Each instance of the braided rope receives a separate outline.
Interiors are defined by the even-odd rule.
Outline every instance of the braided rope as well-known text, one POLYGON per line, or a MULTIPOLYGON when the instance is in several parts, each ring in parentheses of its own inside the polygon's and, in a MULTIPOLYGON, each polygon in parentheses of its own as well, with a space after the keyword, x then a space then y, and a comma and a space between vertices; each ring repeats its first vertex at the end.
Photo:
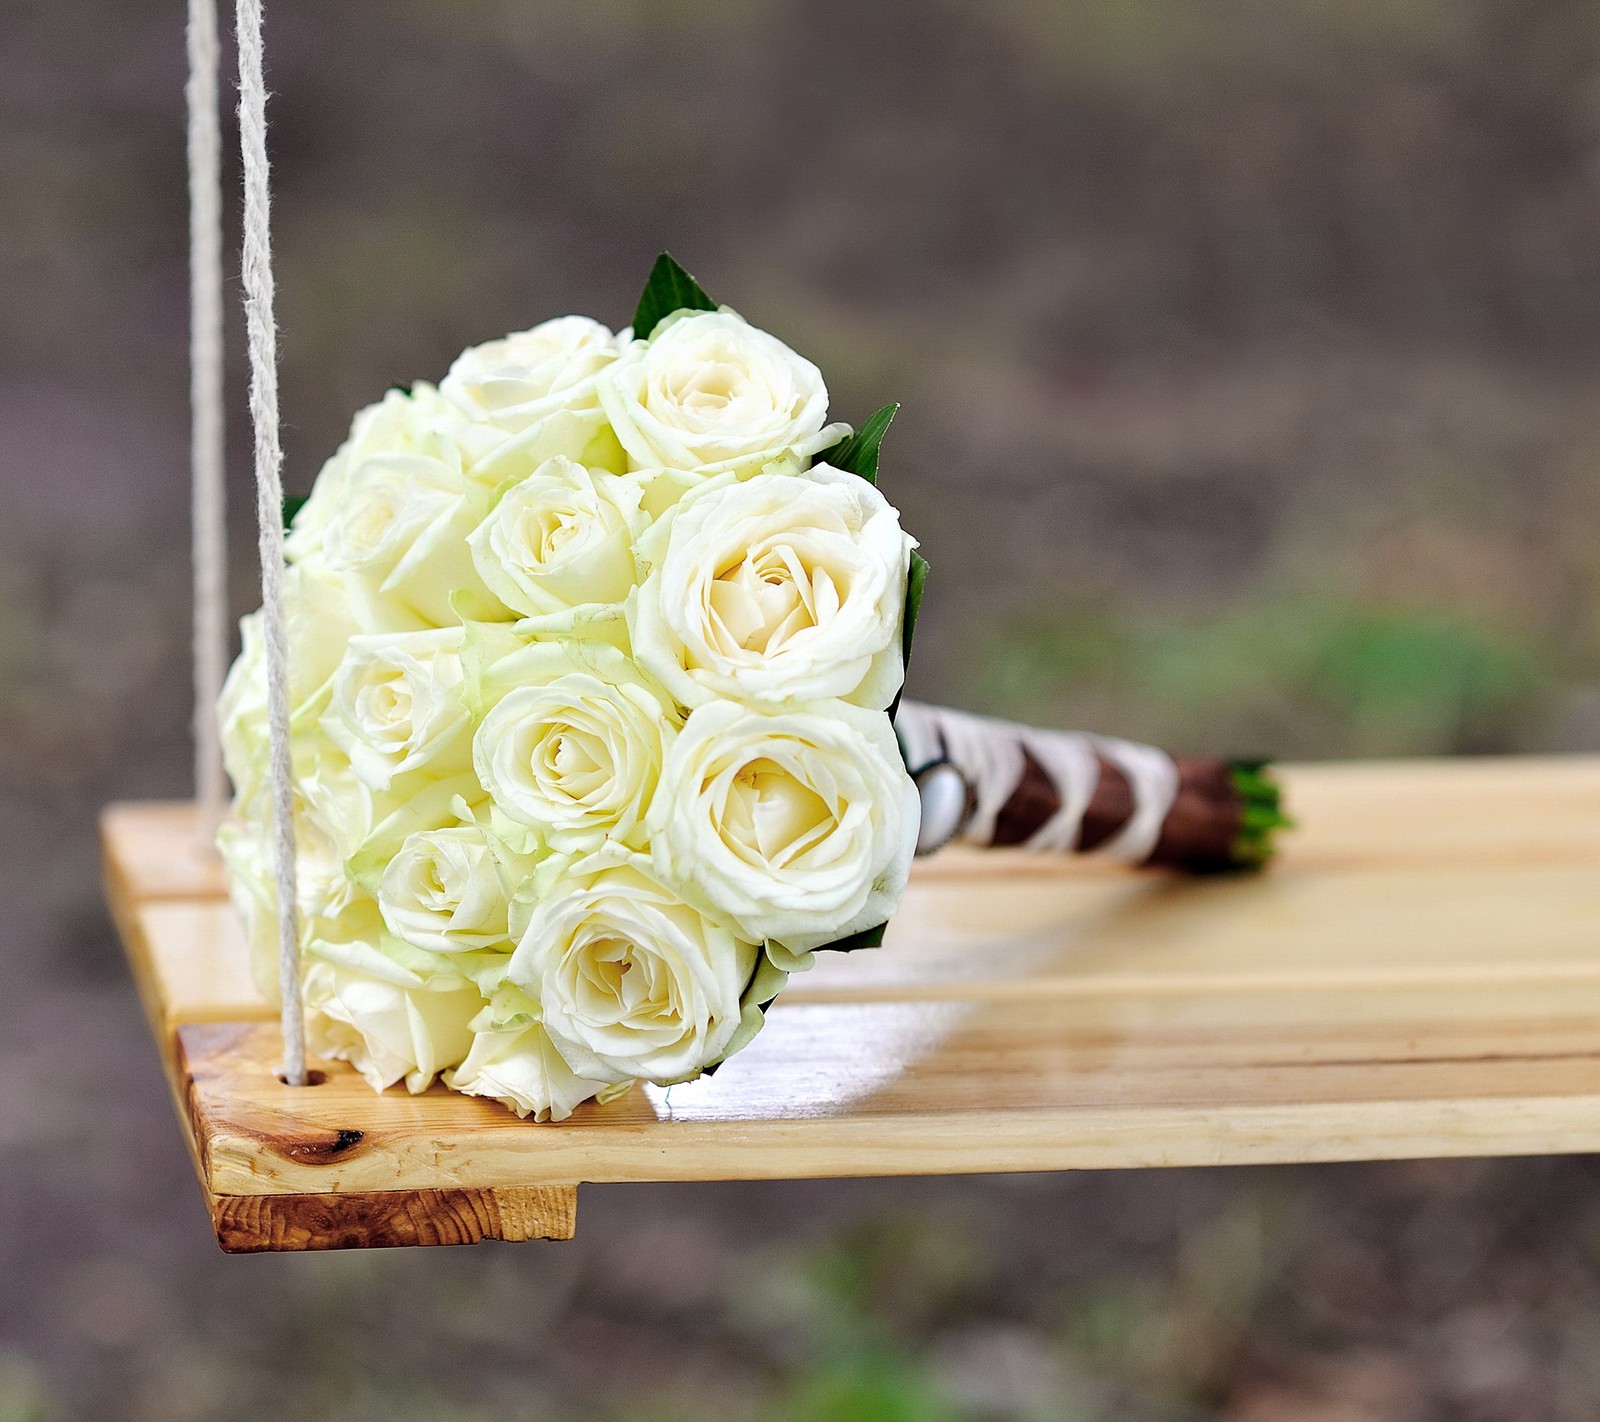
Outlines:
POLYGON ((220 51, 216 0, 189 0, 186 38, 189 68, 186 88, 188 181, 190 194, 192 563, 193 567, 194 778, 201 844, 210 847, 227 806, 227 794, 216 708, 225 674, 228 653, 223 400, 224 353, 219 90, 220 51))
POLYGON ((290 733, 288 651, 283 589, 284 548, 276 336, 270 222, 270 171, 266 145, 266 91, 263 77, 262 0, 237 0, 241 140, 245 195, 242 269, 251 375, 250 405, 255 437, 254 455, 267 675, 271 789, 273 816, 285 1081, 294 1086, 307 1083, 304 1014, 301 998, 290 733))

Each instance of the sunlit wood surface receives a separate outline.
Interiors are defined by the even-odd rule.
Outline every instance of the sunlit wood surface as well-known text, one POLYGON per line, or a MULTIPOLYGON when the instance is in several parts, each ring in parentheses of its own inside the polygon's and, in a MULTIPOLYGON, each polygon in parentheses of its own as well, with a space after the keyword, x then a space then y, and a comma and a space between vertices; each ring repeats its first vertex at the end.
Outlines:
POLYGON ((1600 758, 1312 765, 1284 770, 1290 810, 1301 823, 1270 873, 1246 879, 1194 881, 1008 852, 950 852, 923 865, 883 949, 832 958, 790 983, 757 1042, 708 1080, 664 1090, 649 1086, 555 1126, 524 1123, 497 1106, 445 1092, 374 1094, 343 1064, 323 1063, 324 1084, 296 1091, 278 1083, 275 1014, 255 996, 217 865, 201 848, 188 806, 128 804, 107 810, 103 824, 110 895, 222 1242, 230 1248, 297 1248, 567 1236, 577 1182, 838 1176, 1578 1152, 1600 1150, 1600 758))

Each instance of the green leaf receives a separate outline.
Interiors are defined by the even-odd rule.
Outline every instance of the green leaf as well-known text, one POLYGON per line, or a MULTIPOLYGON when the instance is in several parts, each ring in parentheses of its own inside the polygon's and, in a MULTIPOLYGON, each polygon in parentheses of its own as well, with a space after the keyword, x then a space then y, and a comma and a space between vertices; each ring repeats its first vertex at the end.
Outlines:
POLYGON ((820 946, 815 952, 829 951, 846 952, 862 949, 881 947, 887 927, 887 923, 863 930, 831 943, 820 946))
POLYGON ((663 252, 656 260, 646 284, 633 319, 633 333, 636 338, 648 339, 662 320, 681 310, 715 311, 717 307, 693 277, 678 264, 670 254, 663 252))
POLYGON ((913 550, 910 556, 907 583, 907 591, 903 623, 902 655, 904 664, 909 666, 914 634, 929 570, 929 564, 919 553, 913 550))
POLYGON ((1261 760, 1236 760, 1230 764, 1230 781, 1242 800, 1240 833, 1231 850, 1235 867, 1243 869, 1260 869, 1268 863, 1276 851, 1275 831, 1294 827, 1294 821, 1283 812, 1281 787, 1271 774, 1268 762, 1261 760))
POLYGON ((309 499, 309 495, 303 495, 285 494, 282 501, 282 511, 283 523, 286 530, 290 528, 296 515, 309 499))
POLYGON ((896 402, 883 407, 871 416, 858 431, 817 456, 817 460, 858 475, 875 485, 877 481, 880 445, 900 407, 896 402))

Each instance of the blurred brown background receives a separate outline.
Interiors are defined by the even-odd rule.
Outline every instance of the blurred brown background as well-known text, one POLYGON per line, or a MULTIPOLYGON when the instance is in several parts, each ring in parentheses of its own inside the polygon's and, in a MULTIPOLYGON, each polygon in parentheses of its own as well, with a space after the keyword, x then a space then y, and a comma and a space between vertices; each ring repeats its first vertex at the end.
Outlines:
MULTIPOLYGON (((882 481, 935 566, 913 681, 920 696, 1212 749, 1302 757, 1600 749, 1600 5, 1573 0, 583 0, 401 0, 333 5, 272 0, 269 24, 289 487, 304 491, 354 411, 393 382, 438 377, 460 347, 571 309, 624 323, 654 252, 669 246, 709 289, 819 362, 845 419, 903 400, 882 481)), ((698 1188, 587 1188, 572 1245, 228 1261, 215 1252, 98 891, 92 814, 109 797, 183 795, 187 782, 186 300, 180 0, 8 0, 0 14, 0 1295, 0 1419, 420 1419, 1137 1422, 1536 1422, 1600 1417, 1600 1171, 1584 1160, 698 1188)), ((254 602, 243 370, 232 368, 237 609, 254 602)))

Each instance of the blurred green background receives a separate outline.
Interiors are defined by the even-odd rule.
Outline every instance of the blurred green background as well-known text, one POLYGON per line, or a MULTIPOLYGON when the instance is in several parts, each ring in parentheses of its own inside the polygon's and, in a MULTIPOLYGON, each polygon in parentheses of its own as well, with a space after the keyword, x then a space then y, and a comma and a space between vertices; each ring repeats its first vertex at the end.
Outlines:
MULTIPOLYGON (((820 363, 845 419, 903 400, 882 480, 935 567, 912 683, 921 697, 1211 750, 1299 757, 1597 749, 1600 730, 1600 5, 1572 0, 406 0, 331 5, 273 0, 268 17, 288 487, 303 493, 355 410, 392 383, 438 377, 460 347, 574 309, 623 324, 654 252, 669 246, 710 290, 820 363)), ((721 1187, 586 1188, 574 1244, 230 1262, 215 1253, 98 891, 92 815, 106 799, 187 789, 187 407, 181 0, 9 0, 0 11, 0 895, 0 1422, 55 1418, 865 1422, 1228 1419, 1232 1422, 1591 1422, 1600 1412, 1600 1171, 1584 1160, 721 1187)), ((236 608, 254 603, 242 365, 232 366, 236 608)))

